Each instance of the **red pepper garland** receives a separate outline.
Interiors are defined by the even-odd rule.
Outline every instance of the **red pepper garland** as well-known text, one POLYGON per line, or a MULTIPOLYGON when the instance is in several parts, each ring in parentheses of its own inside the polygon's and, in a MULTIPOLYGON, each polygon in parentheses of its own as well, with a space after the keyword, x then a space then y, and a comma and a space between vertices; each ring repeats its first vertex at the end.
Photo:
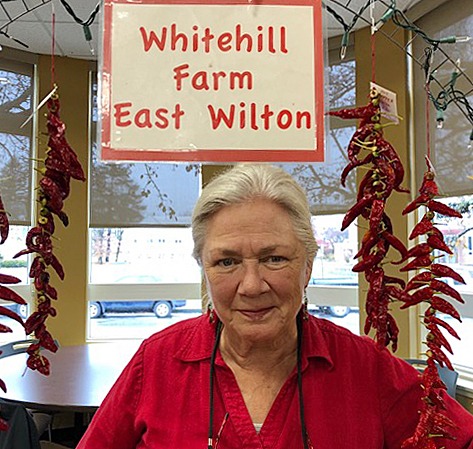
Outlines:
POLYGON ((70 178, 85 181, 85 175, 74 151, 67 142, 65 134, 65 125, 60 119, 59 113, 60 105, 57 95, 53 95, 47 102, 48 112, 47 122, 48 138, 48 147, 44 163, 45 167, 40 170, 43 178, 39 181, 38 196, 38 202, 40 206, 39 215, 36 226, 29 231, 26 237, 26 248, 18 253, 13 257, 18 257, 25 254, 36 254, 30 267, 29 276, 34 279, 34 283, 37 299, 37 310, 26 320, 25 329, 27 334, 33 334, 39 341, 29 347, 27 365, 30 369, 38 371, 45 375, 49 375, 49 360, 41 354, 40 348, 44 348, 52 352, 56 352, 58 348, 54 340, 46 327, 46 319, 50 316, 56 316, 56 310, 52 305, 52 300, 57 300, 57 291, 50 283, 49 267, 53 268, 61 280, 65 279, 62 265, 55 255, 52 240, 55 229, 54 214, 58 217, 64 226, 68 226, 68 217, 63 210, 64 201, 70 193, 70 178))
POLYGON ((461 214, 448 206, 435 200, 439 193, 434 173, 427 158, 428 169, 424 175, 422 184, 419 190, 419 196, 406 206, 402 214, 410 213, 423 205, 427 210, 420 222, 413 229, 409 237, 410 241, 420 236, 426 236, 426 241, 415 246, 409 250, 405 259, 414 258, 399 271, 423 270, 409 281, 403 292, 401 309, 422 303, 428 305, 422 320, 428 331, 426 339, 427 368, 423 371, 421 379, 424 391, 422 408, 419 421, 414 435, 405 441, 401 447, 408 449, 435 449, 437 445, 432 438, 452 438, 450 430, 457 427, 444 413, 445 407, 442 396, 447 388, 439 377, 436 364, 453 369, 451 362, 443 349, 453 354, 450 344, 441 331, 442 327, 455 338, 460 338, 450 325, 436 316, 437 312, 449 315, 461 322, 460 314, 445 298, 436 295, 442 294, 463 303, 462 295, 439 278, 450 277, 461 283, 465 283, 462 277, 451 268, 434 262, 435 258, 434 251, 442 251, 452 255, 451 249, 445 244, 441 231, 435 227, 434 220, 436 213, 447 216, 461 218, 461 214))
MULTIPOLYGON (((11 289, 1 284, 5 284, 9 285, 21 282, 19 278, 9 275, 0 273, 0 299, 14 302, 22 305, 27 303, 24 299, 11 289)), ((5 211, 1 196, 0 197, 0 244, 3 244, 7 240, 9 233, 9 222, 6 210, 5 211)), ((6 316, 13 319, 24 326, 23 320, 18 314, 5 307, 0 306, 0 315, 6 316)), ((0 431, 4 431, 8 429, 8 423, 4 419, 0 417, 0 431)), ((13 330, 8 326, 0 323, 0 333, 9 333, 13 330)), ((0 387, 5 393, 7 390, 6 383, 0 378, 0 387)))
POLYGON ((367 335, 372 328, 376 330, 376 342, 383 347, 392 344, 393 351, 397 350, 398 328, 394 318, 389 311, 390 303, 397 299, 406 284, 402 279, 386 275, 383 266, 388 251, 392 246, 400 255, 401 260, 405 258, 407 250, 402 242, 394 236, 391 221, 385 211, 386 201, 393 191, 408 192, 401 184, 404 178, 404 169, 397 153, 390 143, 383 138, 383 126, 380 121, 382 115, 379 103, 380 95, 374 88, 370 93, 370 103, 362 107, 329 112, 329 114, 345 119, 360 119, 359 127, 355 132, 348 146, 348 164, 344 169, 341 176, 341 182, 344 186, 347 176, 355 167, 364 166, 367 170, 358 188, 357 201, 347 212, 342 223, 342 230, 346 229, 357 217, 361 216, 368 221, 369 226, 362 239, 361 247, 355 258, 361 259, 353 266, 353 272, 365 272, 365 277, 369 285, 367 294, 366 305, 367 316, 364 331, 367 335))

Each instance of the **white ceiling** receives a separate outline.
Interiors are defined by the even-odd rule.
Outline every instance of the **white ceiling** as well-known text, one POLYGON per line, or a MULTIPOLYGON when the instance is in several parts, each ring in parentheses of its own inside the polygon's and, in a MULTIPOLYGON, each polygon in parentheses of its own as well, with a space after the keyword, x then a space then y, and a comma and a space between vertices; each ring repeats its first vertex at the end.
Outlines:
MULTIPOLYGON (((91 42, 94 53, 93 55, 85 39, 82 26, 75 22, 60 0, 0 0, 0 46, 4 46, 40 54, 51 54, 52 44, 52 13, 54 9, 55 19, 55 54, 76 58, 95 59, 98 52, 100 36, 99 30, 101 17, 101 10, 97 15, 90 29, 94 38, 91 42), (27 48, 14 40, 16 39, 27 45, 27 48), (14 39, 10 39, 1 33, 6 33, 14 39)), ((354 12, 358 12, 364 6, 368 5, 371 0, 324 0, 325 4, 330 7, 343 17, 346 23, 350 23, 354 16, 354 12)), ((406 10, 417 16, 413 20, 427 11, 432 9, 447 0, 396 0, 397 9, 406 10)), ((79 19, 86 21, 94 10, 100 0, 65 0, 79 19)), ((373 16, 378 20, 393 0, 372 0, 373 4, 373 16)), ((339 35, 343 33, 343 27, 328 13, 327 31, 329 36, 339 35)), ((358 20, 355 29, 366 26, 366 21, 358 20)), ((370 20, 369 7, 364 14, 365 20, 370 20)))

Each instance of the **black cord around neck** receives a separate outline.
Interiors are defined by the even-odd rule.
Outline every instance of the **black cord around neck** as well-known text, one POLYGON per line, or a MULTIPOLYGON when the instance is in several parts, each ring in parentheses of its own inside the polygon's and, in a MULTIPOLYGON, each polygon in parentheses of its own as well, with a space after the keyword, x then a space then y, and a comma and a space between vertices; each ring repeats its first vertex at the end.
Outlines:
POLYGON ((301 426, 302 438, 304 446, 304 449, 309 449, 308 435, 306 427, 303 396, 302 379, 302 316, 300 312, 296 318, 297 322, 297 378, 299 401, 299 406, 301 426))
POLYGON ((214 398, 214 385, 215 359, 219 344, 222 328, 223 326, 221 321, 219 320, 216 326, 216 331, 215 340, 211 355, 210 366, 210 391, 209 400, 210 404, 209 409, 209 418, 208 441, 208 449, 213 449, 213 432, 214 398))
MULTIPOLYGON (((304 449, 308 449, 310 448, 306 426, 305 419, 303 395, 302 382, 302 317, 300 313, 297 317, 297 378, 299 402, 299 409, 301 425, 301 430, 304 449)), ((210 364, 210 374, 209 417, 208 440, 208 449, 213 449, 213 429, 214 407, 214 388, 215 366, 215 360, 221 335, 223 324, 219 321, 217 322, 215 340, 211 355, 210 364)))

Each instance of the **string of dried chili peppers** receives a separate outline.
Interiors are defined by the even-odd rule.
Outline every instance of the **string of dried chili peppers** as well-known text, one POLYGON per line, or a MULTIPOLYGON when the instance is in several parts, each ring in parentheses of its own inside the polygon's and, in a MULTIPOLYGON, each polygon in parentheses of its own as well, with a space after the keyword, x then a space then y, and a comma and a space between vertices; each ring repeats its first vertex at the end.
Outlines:
POLYGON ((413 229, 409 237, 410 241, 422 235, 426 241, 416 245, 408 251, 405 260, 412 258, 400 271, 422 270, 407 283, 400 298, 403 303, 401 310, 421 303, 428 305, 423 317, 423 323, 427 329, 426 345, 427 365, 421 376, 423 388, 423 405, 414 435, 405 441, 402 447, 408 449, 434 449, 438 446, 432 438, 452 438, 450 431, 457 426, 444 414, 445 408, 442 396, 447 388, 439 377, 436 364, 454 369, 444 350, 453 353, 450 344, 443 334, 441 328, 445 330, 455 338, 459 339, 458 334, 447 322, 437 317, 437 312, 451 316, 461 322, 460 314, 445 297, 451 298, 462 303, 464 302, 460 294, 440 278, 450 277, 461 283, 465 283, 462 277, 448 266, 434 262, 436 258, 435 251, 442 251, 452 255, 451 250, 445 242, 442 233, 435 225, 434 221, 436 214, 452 217, 461 218, 461 214, 448 206, 433 199, 439 195, 439 190, 435 180, 435 174, 427 158, 427 168, 417 197, 405 207, 402 214, 408 214, 423 205, 426 209, 424 216, 413 229))
MULTIPOLYGON (((2 284, 12 285, 21 282, 19 278, 9 275, 0 273, 0 299, 13 302, 19 304, 26 304, 26 301, 19 295, 16 292, 2 284)), ((9 234, 9 223, 8 216, 3 204, 2 199, 0 195, 0 244, 4 244, 7 239, 9 234)), ((0 306, 0 315, 6 316, 16 321, 24 327, 24 323, 22 319, 18 314, 3 306, 0 306)), ((0 431, 4 431, 8 429, 8 425, 7 421, 0 417, 0 431)), ((13 330, 8 326, 0 323, 0 333, 9 333, 13 330)), ((6 383, 0 378, 0 387, 5 393, 7 390, 6 383)))
POLYGON ((39 170, 42 176, 39 182, 37 197, 40 206, 38 219, 35 227, 29 230, 26 237, 26 248, 18 253, 13 257, 18 257, 25 254, 35 254, 30 268, 29 275, 33 280, 36 293, 37 308, 27 320, 25 324, 26 334, 34 334, 38 342, 29 346, 27 365, 31 370, 36 370, 48 376, 50 367, 48 359, 42 355, 40 349, 44 348, 55 353, 59 348, 46 327, 46 321, 49 316, 56 316, 56 310, 52 305, 52 300, 57 300, 58 296, 57 291, 50 283, 50 275, 48 271, 50 267, 56 272, 60 279, 64 280, 64 269, 53 251, 53 236, 55 229, 54 215, 58 217, 64 226, 68 226, 69 220, 63 209, 65 199, 69 196, 71 178, 84 181, 85 177, 82 167, 74 151, 66 140, 65 132, 66 128, 59 115, 60 107, 58 96, 54 94, 47 102, 48 113, 47 118, 48 146, 44 163, 44 167, 39 170))
POLYGON ((393 233, 392 223, 385 211, 385 203, 393 191, 409 192, 401 186, 404 178, 404 170, 399 156, 394 148, 383 136, 383 126, 381 122, 380 94, 374 89, 370 91, 370 101, 367 106, 330 112, 329 114, 345 119, 360 119, 359 125, 348 145, 347 153, 349 162, 341 173, 341 182, 344 186, 347 176, 354 168, 362 166, 366 168, 366 173, 358 186, 357 201, 347 212, 342 223, 342 230, 346 229, 355 219, 361 216, 368 221, 368 228, 363 236, 361 246, 354 258, 359 260, 352 269, 356 272, 363 272, 368 283, 366 306, 367 317, 365 322, 364 331, 367 335, 374 328, 376 332, 375 339, 380 346, 387 346, 391 343, 394 352, 397 348, 398 328, 394 318, 389 311, 389 304, 396 299, 406 284, 402 279, 386 275, 383 266, 386 262, 386 255, 391 247, 399 252, 401 261, 407 255, 407 248, 393 233))

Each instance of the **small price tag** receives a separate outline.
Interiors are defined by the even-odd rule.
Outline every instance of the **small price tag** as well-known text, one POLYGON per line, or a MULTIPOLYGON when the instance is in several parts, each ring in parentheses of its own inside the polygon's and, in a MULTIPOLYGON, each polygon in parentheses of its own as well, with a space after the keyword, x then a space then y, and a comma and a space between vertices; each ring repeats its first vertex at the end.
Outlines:
POLYGON ((380 107, 385 116, 397 124, 399 123, 399 117, 397 113, 397 94, 375 83, 371 82, 370 84, 370 88, 376 90, 380 95, 380 107))

